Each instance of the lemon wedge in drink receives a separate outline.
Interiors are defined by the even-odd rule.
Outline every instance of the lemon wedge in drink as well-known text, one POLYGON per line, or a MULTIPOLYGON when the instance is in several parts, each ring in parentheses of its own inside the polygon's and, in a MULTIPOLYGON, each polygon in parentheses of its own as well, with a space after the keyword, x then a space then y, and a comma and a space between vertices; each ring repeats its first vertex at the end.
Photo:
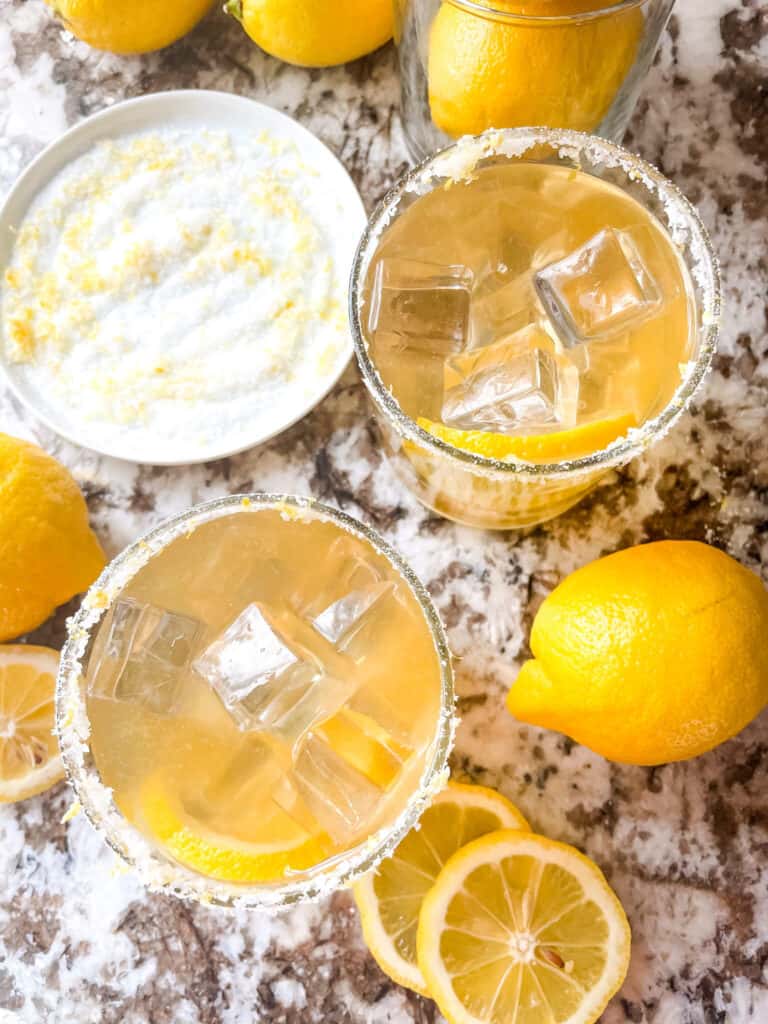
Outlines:
POLYGON ((421 818, 418 828, 410 832, 389 858, 355 884, 353 892, 360 913, 364 938, 372 954, 387 975, 400 984, 426 995, 427 985, 417 963, 416 952, 416 931, 421 904, 448 858, 466 843, 488 832, 500 829, 528 829, 527 822, 516 808, 500 794, 484 787, 451 782, 437 797, 421 818))
POLYGON ((522 831, 502 830, 480 837, 450 857, 422 904, 417 937, 418 961, 429 990, 449 1024, 538 1024, 545 1022, 593 1024, 622 983, 629 964, 631 934, 623 908, 598 867, 573 847, 522 831))
POLYGON ((631 413, 624 413, 586 423, 571 429, 542 434, 514 436, 477 430, 461 430, 422 417, 417 420, 417 424, 428 433, 452 446, 487 458, 499 460, 514 458, 533 463, 547 463, 582 457, 601 450, 627 433, 629 429, 637 426, 636 417, 631 413))
POLYGON ((0 647, 0 803, 15 802, 42 792, 61 779, 64 773, 56 739, 52 734, 54 719, 54 689, 59 660, 58 653, 50 648, 28 645, 6 645, 0 647))
POLYGON ((331 855, 334 846, 326 834, 309 835, 288 813, 275 806, 264 816, 259 832, 269 837, 269 841, 257 842, 225 835, 204 827, 185 812, 180 800, 172 796, 160 776, 153 776, 145 783, 141 796, 141 816, 148 829, 165 851, 182 864, 209 878, 236 883, 260 883, 278 881, 288 872, 307 870, 331 855))

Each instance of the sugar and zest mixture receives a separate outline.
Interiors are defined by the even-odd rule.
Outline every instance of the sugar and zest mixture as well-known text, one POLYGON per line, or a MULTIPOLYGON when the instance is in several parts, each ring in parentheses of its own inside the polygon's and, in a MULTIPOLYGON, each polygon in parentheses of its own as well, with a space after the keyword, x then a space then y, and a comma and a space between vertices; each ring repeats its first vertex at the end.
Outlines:
POLYGON ((6 359, 17 365, 55 413, 73 422, 87 419, 105 440, 135 434, 139 443, 159 439, 161 455, 192 439, 203 446, 254 435, 303 401, 317 380, 330 374, 348 343, 343 281, 334 227, 343 211, 320 189, 317 172, 306 166, 293 143, 265 134, 240 136, 221 131, 170 129, 101 142, 62 171, 37 198, 18 229, 12 256, 2 284, 2 330, 6 359))

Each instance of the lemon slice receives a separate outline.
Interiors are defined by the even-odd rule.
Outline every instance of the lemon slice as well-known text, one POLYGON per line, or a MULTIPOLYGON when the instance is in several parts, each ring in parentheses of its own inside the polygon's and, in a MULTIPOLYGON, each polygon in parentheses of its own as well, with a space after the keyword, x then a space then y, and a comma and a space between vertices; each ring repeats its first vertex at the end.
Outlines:
POLYGON ((59 660, 58 652, 48 648, 28 645, 0 645, 0 803, 19 801, 46 790, 64 776, 63 768, 56 740, 52 733, 54 722, 54 689, 59 660))
POLYGON ((528 833, 505 830, 489 834, 465 846, 448 861, 424 901, 418 925, 418 961, 432 996, 450 1024, 594 1024, 625 977, 630 957, 630 929, 623 909, 598 867, 572 847, 528 833))
POLYGON ((142 820, 164 850, 181 863, 210 878, 239 883, 263 883, 281 880, 288 872, 307 870, 325 859, 334 851, 330 838, 324 833, 310 835, 287 813, 277 808, 262 821, 261 833, 270 837, 266 842, 248 841, 221 834, 212 829, 207 829, 188 815, 177 798, 171 796, 160 778, 154 775, 144 785, 140 799, 142 820))
POLYGON ((422 816, 418 829, 412 830, 389 857, 352 887, 361 916, 363 935, 370 951, 384 971, 397 982, 422 994, 428 994, 426 983, 416 961, 416 935, 419 912, 423 900, 448 858, 464 844, 486 833, 503 828, 528 829, 527 822, 516 808, 497 792, 480 786, 449 783, 422 816))
POLYGON ((536 435, 513 436, 476 430, 460 430, 422 417, 417 420, 418 426, 451 446, 488 458, 502 460, 512 457, 525 461, 549 463, 586 456, 601 450, 638 425, 633 413, 624 413, 583 424, 571 429, 536 435))

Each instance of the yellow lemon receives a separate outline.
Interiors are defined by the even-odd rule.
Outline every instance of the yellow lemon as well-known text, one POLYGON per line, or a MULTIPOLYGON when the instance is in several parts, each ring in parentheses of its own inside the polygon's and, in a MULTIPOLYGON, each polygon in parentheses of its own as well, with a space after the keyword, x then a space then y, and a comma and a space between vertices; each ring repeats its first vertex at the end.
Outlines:
MULTIPOLYGON (((428 93, 433 122, 449 135, 477 134, 488 128, 540 125, 592 131, 606 114, 635 59, 643 27, 643 15, 639 7, 580 23, 512 24, 481 17, 444 0, 431 26, 428 50, 428 93)), ((575 0, 542 0, 522 4, 504 0, 496 5, 511 13, 531 15, 567 15, 612 5, 614 0, 579 2, 575 0)))
POLYGON ((88 524, 88 510, 76 483, 65 468, 35 445, 0 433, 0 642, 38 627, 57 607, 88 587, 102 569, 105 561, 100 545, 88 524))
POLYGON ((179 862, 209 878, 238 883, 260 883, 280 880, 287 872, 306 870, 326 859, 333 851, 332 840, 324 834, 309 837, 288 814, 276 808, 269 820, 261 822, 261 831, 270 833, 270 842, 253 842, 222 835, 189 819, 179 801, 172 796, 158 777, 151 777, 144 785, 140 799, 141 815, 147 827, 164 849, 179 862))
POLYGON ((508 695, 508 709, 521 721, 561 731, 607 758, 621 762, 650 765, 689 758, 705 752, 737 733, 768 704, 768 595, 759 578, 721 551, 699 542, 664 541, 622 550, 572 572, 545 600, 534 619, 530 644, 536 659, 525 663, 508 695))
POLYGON ((100 0, 46 0, 74 35, 95 48, 120 54, 137 54, 161 49, 180 39, 194 27, 211 7, 213 0, 100 0))
POLYGON ((631 936, 624 910, 597 866, 572 847, 524 831, 495 831, 468 844, 448 860, 424 901, 418 923, 418 961, 431 995, 450 1024, 594 1024, 624 979, 629 964, 631 936))
POLYGON ((570 429, 546 434, 515 436, 476 430, 460 430, 421 417, 416 421, 420 427, 437 438, 454 447, 488 458, 502 460, 513 458, 535 463, 548 463, 585 456, 605 448, 638 424, 633 414, 627 413, 599 420, 570 429))
POLYGON ((54 722, 54 689, 59 660, 58 652, 48 648, 29 645, 0 645, 0 803, 19 801, 46 790, 64 776, 63 768, 56 740, 52 733, 54 722))
POLYGON ((289 63, 311 67, 333 66, 356 59, 378 48, 391 38, 393 30, 392 0, 228 0, 224 8, 241 21, 246 32, 268 54, 289 63))
POLYGON ((489 832, 504 828, 528 829, 527 822, 516 808, 501 795, 484 787, 450 782, 423 814, 419 824, 378 867, 355 884, 353 892, 360 913, 364 939, 371 953, 388 976, 398 983, 422 994, 428 994, 426 983, 417 963, 416 936, 419 913, 423 900, 448 858, 465 844, 489 832))

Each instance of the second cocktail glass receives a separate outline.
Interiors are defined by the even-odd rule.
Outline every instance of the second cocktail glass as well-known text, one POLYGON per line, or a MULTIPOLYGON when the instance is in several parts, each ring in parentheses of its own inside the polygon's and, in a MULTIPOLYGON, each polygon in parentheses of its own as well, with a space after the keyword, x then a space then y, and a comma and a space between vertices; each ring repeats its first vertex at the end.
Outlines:
POLYGON ((707 371, 716 343, 720 299, 717 263, 699 217, 677 188, 649 165, 618 146, 582 133, 533 128, 496 131, 459 141, 407 174, 379 205, 360 244, 351 282, 351 321, 358 360, 397 472, 423 503, 440 514, 474 526, 498 529, 529 526, 559 515, 592 489, 609 468, 623 464, 663 436, 681 413, 707 371))

